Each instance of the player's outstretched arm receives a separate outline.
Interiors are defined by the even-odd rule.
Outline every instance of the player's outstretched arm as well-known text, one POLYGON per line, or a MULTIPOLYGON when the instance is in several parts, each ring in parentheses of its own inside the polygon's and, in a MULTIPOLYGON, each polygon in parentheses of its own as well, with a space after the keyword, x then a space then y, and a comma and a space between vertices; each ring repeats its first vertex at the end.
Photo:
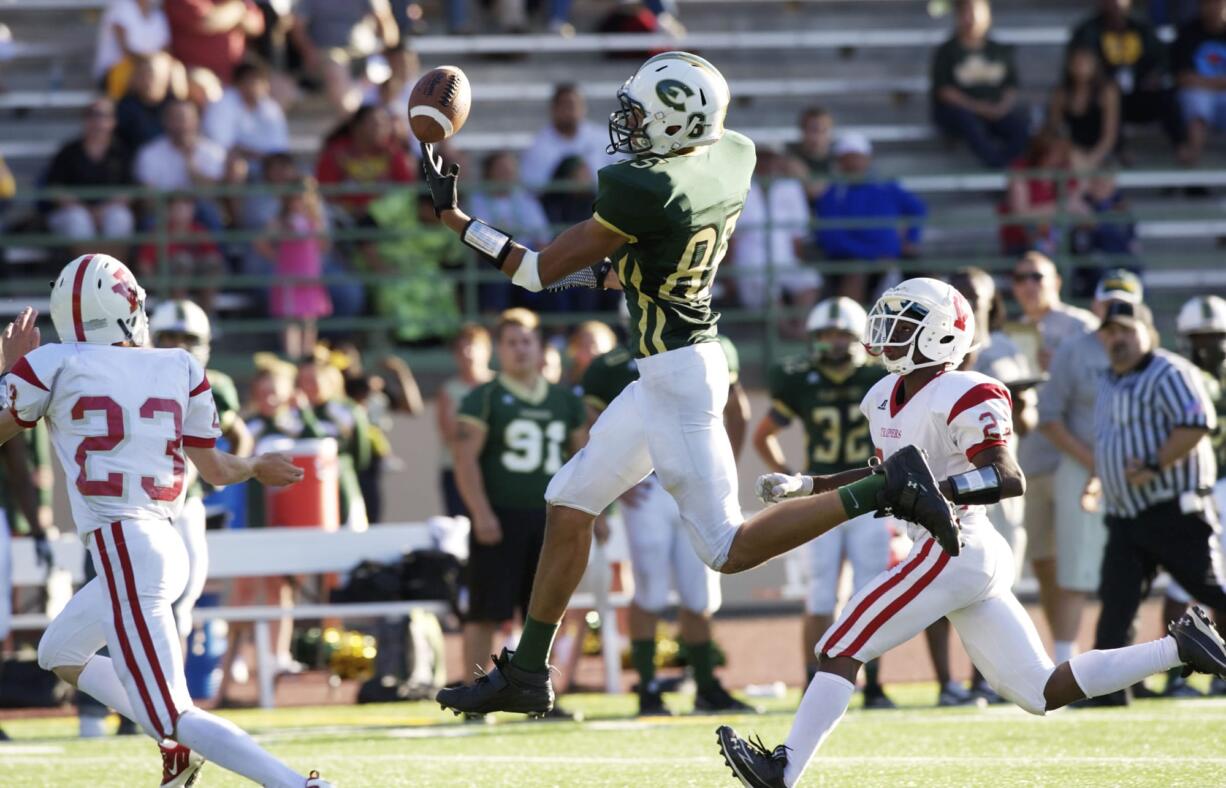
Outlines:
POLYGON ((298 482, 303 478, 303 471, 291 462, 285 455, 274 453, 263 454, 255 457, 240 457, 216 449, 185 446, 185 452, 206 482, 215 486, 224 486, 254 479, 267 486, 281 487, 298 482))
POLYGON ((514 283, 532 291, 537 291, 559 284, 564 278, 590 268, 594 277, 588 286, 610 288, 617 287, 615 277, 606 259, 627 242, 626 237, 591 219, 568 228, 538 253, 512 241, 511 236, 468 215, 459 208, 457 190, 459 167, 454 164, 444 171, 442 158, 435 154, 431 145, 422 144, 422 161, 424 177, 430 190, 436 213, 447 227, 458 234, 465 243, 484 255, 490 263, 511 278, 514 283))

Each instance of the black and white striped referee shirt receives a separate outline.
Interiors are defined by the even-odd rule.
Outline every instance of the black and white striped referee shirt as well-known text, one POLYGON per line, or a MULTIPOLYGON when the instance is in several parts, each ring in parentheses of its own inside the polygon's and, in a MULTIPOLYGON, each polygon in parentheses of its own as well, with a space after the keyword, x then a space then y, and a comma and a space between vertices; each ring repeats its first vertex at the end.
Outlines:
POLYGON ((1096 441, 1095 464, 1102 483, 1106 515, 1132 518, 1153 505, 1174 499, 1189 490, 1208 495, 1216 479, 1215 460, 1207 433, 1190 453, 1163 471, 1159 477, 1143 486, 1128 485, 1125 476, 1126 463, 1135 458, 1145 463, 1156 461, 1159 449, 1176 427, 1203 427, 1212 431, 1216 421, 1214 407, 1199 370, 1188 361, 1159 348, 1149 355, 1134 369, 1121 376, 1108 370, 1101 378, 1095 412, 1096 441))

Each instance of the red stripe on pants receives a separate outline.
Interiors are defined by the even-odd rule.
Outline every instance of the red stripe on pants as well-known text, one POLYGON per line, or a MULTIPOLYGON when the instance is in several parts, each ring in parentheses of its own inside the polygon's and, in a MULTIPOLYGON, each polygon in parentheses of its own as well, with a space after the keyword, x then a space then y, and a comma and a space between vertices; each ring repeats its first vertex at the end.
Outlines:
POLYGON ((839 642, 878 599, 902 581, 924 561, 935 544, 935 540, 928 540, 915 555, 905 560, 899 567, 897 573, 888 578, 865 597, 851 614, 844 619, 842 624, 828 637, 822 645, 821 652, 825 653, 827 648, 839 642))
POLYGON ((139 694, 151 723, 164 738, 168 738, 168 734, 160 729, 159 718, 154 709, 153 703, 141 674, 125 630, 120 603, 109 556, 104 539, 104 529, 98 529, 94 534, 108 591, 111 599, 114 621, 122 656, 135 683, 139 694))
POLYGON ((939 575, 950 559, 950 555, 942 550, 937 560, 931 568, 923 575, 906 591, 883 609, 873 621, 869 623, 861 633, 840 656, 852 656, 864 645, 871 636, 903 607, 911 601, 939 575))
POLYGON ((170 718, 172 731, 177 723, 179 713, 174 703, 164 674, 159 665, 157 653, 155 649, 144 617, 138 601, 134 578, 128 553, 119 522, 114 522, 111 527, 127 590, 129 603, 137 630, 149 664, 154 674, 155 680, 170 718))

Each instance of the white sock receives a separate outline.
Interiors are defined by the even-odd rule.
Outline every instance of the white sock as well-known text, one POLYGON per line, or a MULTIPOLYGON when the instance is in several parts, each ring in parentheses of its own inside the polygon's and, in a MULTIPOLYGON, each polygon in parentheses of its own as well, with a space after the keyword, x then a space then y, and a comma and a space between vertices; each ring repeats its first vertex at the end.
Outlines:
POLYGON ((272 788, 302 788, 307 778, 298 774, 263 749, 247 734, 231 722, 194 707, 179 716, 176 731, 176 740, 217 765, 248 778, 260 785, 272 788))
POLYGON ((128 719, 136 721, 127 693, 114 668, 113 662, 109 657, 94 655, 86 664, 78 677, 77 686, 81 690, 128 719))
POLYGON ((1077 652, 1076 642, 1072 641, 1064 641, 1058 640, 1054 642, 1053 652, 1053 662, 1058 665, 1071 660, 1077 652))
POLYGON ((794 786, 799 780, 813 755, 829 733, 842 717, 855 690, 854 685, 841 677, 830 673, 818 671, 806 690, 785 743, 788 748, 788 760, 784 775, 784 781, 787 786, 794 786))
POLYGON ((1183 664, 1178 655, 1177 646, 1173 637, 1167 636, 1158 640, 1111 650, 1094 650, 1074 656, 1069 662, 1075 680, 1087 697, 1098 697, 1129 687, 1149 676, 1183 664))

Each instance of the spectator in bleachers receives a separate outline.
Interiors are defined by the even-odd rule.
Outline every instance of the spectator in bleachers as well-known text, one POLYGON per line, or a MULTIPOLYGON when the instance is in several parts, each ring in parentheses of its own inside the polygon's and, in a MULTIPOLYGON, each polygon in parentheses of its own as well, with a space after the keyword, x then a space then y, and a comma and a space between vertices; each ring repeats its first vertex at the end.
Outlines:
POLYGON ((126 91, 138 56, 149 56, 165 51, 171 42, 168 22, 158 0, 111 0, 104 10, 98 26, 98 38, 95 56, 93 75, 110 98, 118 100, 126 91))
POLYGON ((460 402, 477 386, 489 381, 495 376, 490 367, 492 348, 489 332, 480 324, 468 323, 461 327, 452 341, 451 349, 456 372, 442 383, 436 395, 436 413, 440 442, 439 459, 440 482, 445 514, 454 517, 468 513, 455 481, 453 448, 456 439, 457 425, 456 418, 460 402))
POLYGON ((457 235, 449 231, 434 212, 432 200, 428 192, 420 193, 415 190, 402 189, 384 195, 369 203, 368 223, 388 233, 381 241, 363 243, 361 259, 364 269, 387 276, 371 294, 375 314, 393 320, 392 340, 403 343, 434 343, 453 334, 461 323, 454 285, 443 269, 459 266, 469 253, 457 235))
POLYGON ((267 259, 274 260, 275 281, 269 292, 269 315, 282 321, 282 345, 285 355, 290 358, 301 358, 317 344, 317 319, 331 315, 332 307, 328 292, 319 279, 323 272, 323 259, 330 245, 325 233, 326 227, 318 194, 313 179, 300 177, 297 190, 280 196, 279 215, 266 227, 274 237, 256 242, 257 250, 267 259))
POLYGON ((170 238, 166 248, 168 269, 159 270, 161 246, 156 243, 147 243, 141 246, 137 258, 137 266, 140 276, 148 281, 164 280, 169 284, 171 298, 193 300, 211 316, 215 311, 214 306, 217 284, 225 269, 224 259, 217 244, 208 239, 209 227, 197 217, 197 201, 191 192, 179 192, 166 197, 166 230, 170 238))
POLYGON ((784 303, 802 310, 800 323, 787 327, 792 335, 803 331, 803 317, 816 302, 821 279, 815 268, 803 261, 803 253, 811 233, 809 204, 803 182, 794 175, 803 166, 775 151, 759 147, 756 169, 737 227, 738 231, 732 238, 730 260, 736 275, 733 281, 742 306, 753 309, 763 309, 769 300, 783 298, 784 303), (768 290, 767 266, 773 267, 773 286, 768 290))
POLYGON ((224 84, 230 84, 234 69, 243 61, 247 38, 259 36, 264 31, 264 17, 253 0, 170 0, 165 7, 171 33, 171 53, 189 69, 202 67, 212 72, 224 84))
MULTIPOLYGON (((115 135, 115 106, 108 98, 97 98, 86 108, 81 136, 64 145, 55 155, 43 179, 47 187, 97 187, 130 185, 133 181, 131 152, 115 135)), ((82 198, 67 193, 56 197, 47 218, 48 228, 54 233, 77 241, 100 237, 114 238, 131 235, 134 230, 134 218, 129 199, 117 196, 106 198, 82 198)))
MULTIPOLYGON (((1082 509, 1081 493, 1094 470, 1094 413, 1100 379, 1110 365, 1098 332, 1087 332, 1061 344, 1053 356, 1039 406, 1039 431, 1056 449, 1059 458, 1053 476, 1052 532, 1056 543, 1050 549, 1054 562, 1054 592, 1049 578, 1049 594, 1054 596, 1048 620, 1054 642, 1054 657, 1065 661, 1074 655, 1084 607, 1091 594, 1097 591, 1106 533, 1101 512, 1082 509)), ((1100 320, 1109 305, 1116 302, 1141 304, 1143 293, 1139 278, 1124 269, 1105 273, 1095 290, 1091 310, 1100 320)))
POLYGON ((204 134, 233 155, 238 155, 258 165, 264 155, 287 150, 289 145, 288 126, 282 107, 269 95, 270 85, 267 69, 258 64, 244 63, 235 68, 233 85, 225 89, 219 101, 209 107, 204 115, 203 124, 204 134))
MULTIPOLYGON (((1040 601, 1049 624, 1055 632, 1063 633, 1068 600, 1061 594, 1057 573, 1057 543, 1055 524, 1058 502, 1055 490, 1055 477, 1061 453, 1042 433, 1032 432, 1021 439, 1019 446, 1019 463, 1027 478, 1025 506, 1029 558, 1040 588, 1040 601)), ((1061 346, 1093 330, 1097 319, 1088 311, 1060 302, 1061 278, 1053 262, 1040 252, 1028 252, 1017 262, 1012 273, 1012 292, 1022 311, 1021 322, 1028 327, 1037 350, 1033 360, 1042 373, 1049 373, 1052 359, 1061 346)), ((1040 411, 1044 408, 1045 386, 1040 386, 1036 392, 1040 411)))
POLYGON ((834 136, 834 116, 827 110, 821 107, 809 107, 801 112, 798 122, 801 139, 786 146, 786 153, 804 166, 806 186, 810 198, 816 197, 824 188, 824 181, 831 173, 833 163, 831 149, 834 136))
POLYGON ((999 229, 1002 254, 1012 257, 1033 249, 1049 254, 1055 254, 1061 240, 1058 227, 1054 220, 1061 207, 1076 199, 1079 185, 1074 178, 1050 174, 1054 171, 1064 172, 1071 168, 1071 143, 1047 130, 1036 135, 1028 144, 1025 154, 1011 165, 1006 194, 997 209, 1003 220, 999 229))
MULTIPOLYGON (((487 216, 495 226, 506 228, 530 248, 540 248, 552 239, 548 220, 540 203, 534 195, 519 184, 518 159, 512 152, 503 150, 488 154, 482 165, 482 189, 471 196, 474 215, 487 216)), ((500 310, 510 307, 513 295, 533 309, 544 310, 557 305, 555 294, 548 293, 536 294, 528 293, 504 280, 481 286, 483 309, 500 310)))
POLYGON ((16 194, 16 181, 3 156, 0 156, 0 218, 6 212, 10 205, 12 200, 16 194))
POLYGON ((1173 67, 1179 89, 1179 98, 1187 128, 1187 162, 1194 163, 1200 159, 1210 128, 1219 132, 1226 131, 1226 0, 1199 0, 1200 15, 1198 19, 1181 28, 1172 50, 1173 67))
POLYGON ((552 230, 567 227, 591 217, 595 191, 595 175, 584 158, 576 154, 561 160, 549 177, 549 182, 557 185, 541 193, 540 202, 552 230))
POLYGON ((572 83, 555 85, 550 107, 550 122, 539 131, 522 155, 520 169, 524 185, 535 191, 543 189, 561 161, 573 155, 581 156, 594 174, 615 159, 607 153, 608 133, 606 128, 586 120, 587 109, 585 100, 578 86, 572 83))
POLYGON ((862 261, 853 272, 824 273, 827 296, 841 295, 863 303, 876 291, 885 272, 885 261, 917 256, 922 223, 927 208, 922 200, 893 180, 875 179, 872 173, 872 145, 863 134, 846 133, 839 136, 833 147, 840 182, 830 183, 813 205, 820 225, 816 233, 816 242, 827 260, 837 262, 862 261), (838 226, 839 218, 880 220, 872 226, 838 226), (902 219, 910 220, 903 227, 899 226, 902 219))
MULTIPOLYGON (((1070 211, 1085 219, 1072 229, 1071 246, 1072 253, 1080 256, 1104 256, 1115 265, 1126 264, 1126 258, 1136 257, 1140 249, 1136 233, 1136 224, 1129 214, 1128 201, 1118 186, 1114 174, 1109 171, 1103 171, 1090 178, 1070 206, 1070 211)), ((1078 296, 1088 295, 1097 279, 1097 270, 1086 283, 1082 268, 1077 268, 1072 292, 1078 296)))
POLYGON ((389 76, 382 83, 371 85, 365 94, 364 103, 381 105, 388 111, 393 120, 394 134, 411 155, 415 155, 418 145, 409 127, 408 104, 409 98, 420 72, 420 62, 416 52, 409 48, 406 41, 402 39, 399 45, 383 52, 388 65, 389 76))
POLYGON ((154 56, 134 57, 133 73, 126 92, 116 105, 116 136, 127 145, 128 149, 134 152, 163 133, 162 118, 167 105, 179 97, 171 88, 171 76, 165 59, 154 56))
POLYGON ((1130 14, 1132 0, 1098 0, 1098 12, 1077 25, 1071 33, 1069 49, 1087 48, 1096 52, 1121 91, 1121 115, 1124 123, 1137 124, 1160 123, 1182 160, 1188 159, 1184 147, 1186 132, 1172 87, 1166 49, 1151 24, 1130 14))
MULTIPOLYGON (((415 172, 406 151, 396 144, 392 132, 392 122, 387 110, 379 106, 367 105, 360 108, 326 137, 316 168, 316 178, 320 184, 357 183, 409 183, 415 181, 415 172)), ((342 209, 354 220, 360 220, 365 216, 367 207, 376 194, 368 193, 351 193, 331 197, 329 202, 342 209)))
POLYGON ((1057 133, 1068 137, 1072 144, 1071 165, 1079 171, 1092 171, 1100 168, 1116 149, 1119 139, 1120 117, 1120 94, 1118 85, 1108 77, 1096 52, 1086 47, 1068 49, 1062 81, 1053 92, 1049 103, 1047 120, 1048 128, 1057 133))
POLYGON ((226 174, 226 152, 218 144, 200 134, 199 114, 195 105, 186 100, 177 100, 166 104, 161 121, 166 132, 138 149, 135 162, 135 174, 137 181, 143 185, 166 191, 190 189, 194 186, 212 185, 222 181, 226 174))
POLYGON ((400 33, 387 0, 299 0, 293 11, 293 25, 289 35, 303 57, 307 72, 323 80, 326 97, 338 115, 348 115, 359 107, 362 89, 351 77, 352 65, 377 52, 394 49, 400 41, 400 33))
POLYGON ((326 356, 317 353, 316 357, 308 358, 298 369, 297 384, 313 417, 314 425, 308 420, 308 430, 316 433, 312 437, 332 437, 337 440, 339 453, 339 487, 342 524, 351 527, 359 527, 369 524, 358 475, 371 462, 371 450, 368 420, 365 409, 345 396, 343 375, 339 369, 329 363, 326 356))
POLYGON ((1000 168, 1016 158, 1025 147, 1029 131, 1029 115, 1027 107, 1018 99, 1018 78, 1013 49, 990 38, 991 12, 988 0, 956 0, 955 34, 936 50, 932 59, 931 78, 934 122, 949 136, 965 141, 977 158, 987 167, 1000 168))

